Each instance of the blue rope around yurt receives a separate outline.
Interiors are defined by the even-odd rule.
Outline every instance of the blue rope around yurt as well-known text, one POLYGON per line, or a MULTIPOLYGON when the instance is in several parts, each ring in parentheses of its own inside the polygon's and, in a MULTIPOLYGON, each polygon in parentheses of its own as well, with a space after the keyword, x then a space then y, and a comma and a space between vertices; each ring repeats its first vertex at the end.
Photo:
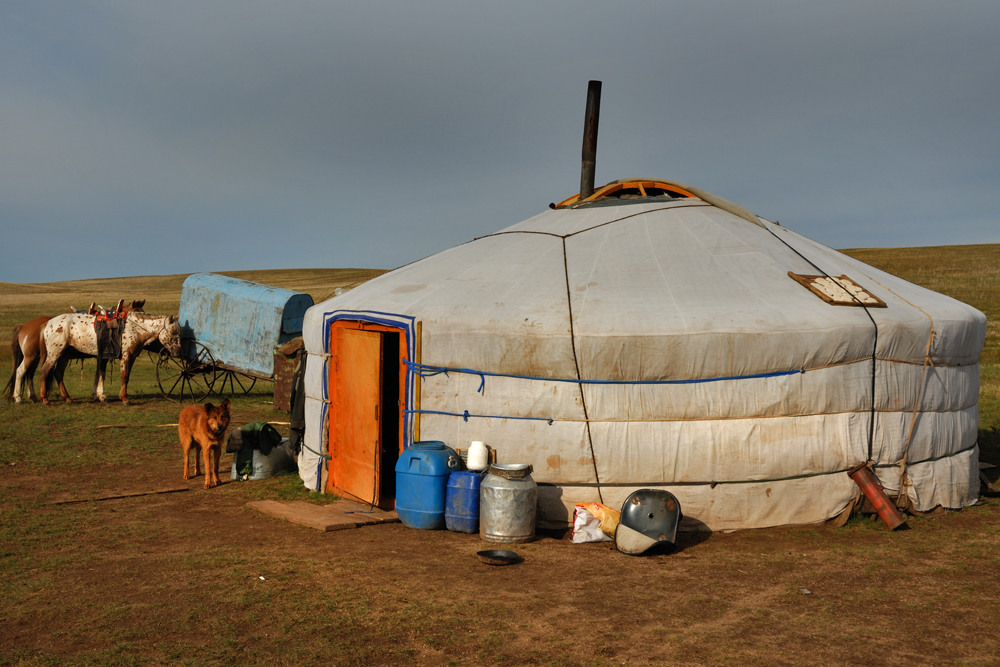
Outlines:
POLYGON ((501 419, 524 420, 545 421, 550 425, 555 421, 554 418, 532 417, 470 414, 467 409, 462 413, 456 413, 443 411, 407 409, 403 411, 404 413, 415 414, 434 414, 439 415, 461 417, 467 422, 469 418, 494 418, 501 419))
POLYGON ((464 368, 437 366, 416 363, 403 359, 409 371, 423 378, 435 376, 441 374, 460 373, 480 376, 481 382, 477 392, 482 393, 486 376, 495 377, 506 377, 531 380, 577 384, 616 385, 654 385, 691 384, 735 380, 769 378, 805 373, 804 369, 734 376, 678 380, 595 380, 551 378, 491 372, 464 368))
MULTIPOLYGON (((408 371, 423 378, 431 377, 441 374, 460 373, 480 376, 481 382, 477 392, 482 394, 486 376, 579 384, 632 385, 692 384, 732 380, 768 378, 804 373, 805 369, 738 376, 731 376, 699 379, 677 380, 638 380, 628 381, 561 379, 499 373, 463 368, 438 366, 416 363, 403 359, 408 371)), ((418 410, 406 409, 403 414, 431 414, 460 417, 467 422, 470 418, 489 418, 543 421, 551 425, 555 420, 554 418, 471 414, 466 410, 460 413, 430 410, 418 410)))

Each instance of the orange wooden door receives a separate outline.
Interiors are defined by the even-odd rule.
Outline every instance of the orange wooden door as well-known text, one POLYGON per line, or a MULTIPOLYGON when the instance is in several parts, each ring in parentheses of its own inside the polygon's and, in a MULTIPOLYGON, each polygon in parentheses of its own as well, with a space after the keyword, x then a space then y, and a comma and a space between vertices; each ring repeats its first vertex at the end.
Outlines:
POLYGON ((330 484, 362 500, 376 500, 379 461, 381 457, 381 435, 382 337, 379 332, 344 328, 333 328, 334 350, 330 382, 332 405, 335 415, 330 424, 330 484))

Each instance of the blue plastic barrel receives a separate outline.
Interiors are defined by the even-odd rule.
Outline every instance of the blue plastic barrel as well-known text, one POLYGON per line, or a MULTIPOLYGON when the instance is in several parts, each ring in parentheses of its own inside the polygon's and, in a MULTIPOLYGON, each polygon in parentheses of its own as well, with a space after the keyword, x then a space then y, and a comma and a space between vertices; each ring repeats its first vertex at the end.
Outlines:
POLYGON ((447 486, 445 512, 446 528, 451 531, 467 533, 479 533, 479 506, 480 484, 485 473, 473 471, 454 471, 450 474, 447 486))
POLYGON ((422 529, 445 529, 445 507, 447 486, 450 473, 461 466, 461 460, 455 452, 440 441, 421 441, 415 443, 400 455, 396 465, 396 511, 402 523, 408 527, 422 529))

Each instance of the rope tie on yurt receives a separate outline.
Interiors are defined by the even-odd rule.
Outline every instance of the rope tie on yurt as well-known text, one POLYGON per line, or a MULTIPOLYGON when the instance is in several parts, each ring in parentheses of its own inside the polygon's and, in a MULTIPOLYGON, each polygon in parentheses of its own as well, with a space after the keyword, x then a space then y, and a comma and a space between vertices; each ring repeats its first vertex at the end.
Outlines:
POLYGON ((873 277, 861 272, 864 276, 920 312, 927 317, 930 323, 930 330, 922 367, 921 376, 911 418, 911 422, 903 454, 898 464, 900 472, 899 490, 895 503, 899 507, 909 499, 903 500, 905 487, 910 484, 907 472, 907 459, 915 428, 915 424, 923 389, 927 366, 934 366, 930 353, 935 333, 935 325, 933 317, 927 312, 873 277))
POLYGON ((312 448, 305 444, 304 439, 302 442, 302 447, 306 449, 319 457, 324 460, 329 460, 333 458, 330 455, 320 452, 312 448))
POLYGON ((771 235, 778 240, 811 266, 837 285, 852 297, 864 311, 874 327, 874 339, 871 357, 872 366, 871 377, 871 402, 867 457, 869 464, 872 460, 873 452, 875 418, 876 412, 876 401, 875 397, 876 383, 876 369, 878 342, 878 326, 868 308, 862 301, 835 278, 830 275, 811 260, 806 257, 790 244, 775 233, 773 229, 763 226, 771 235))
POLYGON ((323 463, 333 458, 329 455, 318 451, 306 445, 304 439, 301 442, 301 447, 318 456, 316 473, 317 477, 316 492, 321 492, 322 472, 323 463))
POLYGON ((499 231, 472 239, 469 243, 496 236, 523 234, 531 234, 555 237, 564 241, 568 238, 623 221, 657 212, 681 208, 709 206, 714 205, 704 201, 694 201, 689 203, 674 203, 670 205, 638 212, 604 222, 567 234, 560 234, 530 230, 499 231))
POLYGON ((903 454, 898 464, 900 473, 899 488, 895 502, 898 508, 904 498, 906 486, 910 485, 907 469, 908 452, 912 442, 916 420, 928 365, 933 366, 930 353, 935 334, 932 318, 921 309, 931 320, 931 326, 926 348, 917 394, 911 416, 911 421, 903 454))
MULTIPOLYGON (((929 313, 868 274, 861 272, 864 276, 927 317, 931 324, 920 377, 905 446, 901 459, 895 465, 899 471, 899 486, 895 502, 896 507, 909 506, 909 499, 905 488, 911 484, 907 473, 908 454, 913 438, 928 365, 934 366, 930 353, 935 334, 934 319, 929 313)), ((869 433, 869 448, 868 457, 870 466, 873 453, 873 442, 875 410, 875 373, 878 327, 867 307, 855 297, 875 327, 875 335, 876 339, 872 357, 872 417, 869 433)), ((837 280, 825 272, 769 229, 772 235, 829 278, 843 288, 837 280)))
MULTIPOLYGON (((586 397, 583 387, 576 345, 575 330, 573 319, 572 298, 568 267, 568 256, 565 236, 561 240, 566 291, 568 320, 570 327, 570 340, 579 392, 584 418, 588 420, 586 427, 588 445, 590 449, 594 480, 599 483, 600 479, 593 443, 586 397)), ((598 486, 598 493, 599 503, 604 503, 603 494, 598 486)))

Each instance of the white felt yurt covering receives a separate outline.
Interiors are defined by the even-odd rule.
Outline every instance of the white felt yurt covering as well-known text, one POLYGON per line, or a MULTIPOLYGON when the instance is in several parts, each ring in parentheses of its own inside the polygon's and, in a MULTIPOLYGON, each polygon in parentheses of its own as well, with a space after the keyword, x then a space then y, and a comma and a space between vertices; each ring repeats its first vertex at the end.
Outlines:
POLYGON ((329 322, 343 318, 386 322, 406 330, 410 360, 419 346, 422 381, 407 382, 406 445, 411 443, 419 405, 419 438, 462 448, 479 439, 497 450, 500 463, 531 463, 539 487, 540 525, 568 525, 576 502, 597 501, 616 508, 637 488, 666 488, 680 500, 688 527, 722 530, 817 522, 837 516, 855 499, 857 488, 845 471, 869 460, 892 498, 897 496, 905 458, 905 494, 915 510, 962 507, 977 501, 979 490, 977 433, 978 361, 986 330, 986 317, 970 306, 892 276, 813 241, 714 197, 699 197, 549 210, 521 223, 397 269, 308 309, 303 328, 308 361, 305 447, 299 465, 305 486, 318 489, 324 472, 318 454, 326 445, 329 322), (790 277, 789 273, 848 277, 888 307, 870 308, 830 304, 790 277), (413 340, 419 320, 422 333, 418 347, 413 340))

